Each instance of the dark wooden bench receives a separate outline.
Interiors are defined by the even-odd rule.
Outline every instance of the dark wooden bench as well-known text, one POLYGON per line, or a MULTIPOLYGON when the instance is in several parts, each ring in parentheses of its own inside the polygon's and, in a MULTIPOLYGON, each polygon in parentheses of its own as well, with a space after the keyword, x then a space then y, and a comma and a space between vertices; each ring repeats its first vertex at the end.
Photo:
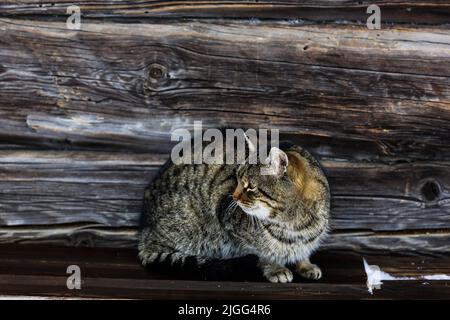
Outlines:
POLYGON ((368 1, 229 1, 225 2, 191 1, 78 1, 82 15, 80 32, 66 28, 67 2, 17 1, 0 1, 0 245, 0 295, 68 297, 173 298, 389 298, 448 297, 447 281, 389 281, 372 295, 368 294, 362 258, 397 276, 420 276, 426 274, 448 274, 448 257, 450 253, 450 33, 450 5, 439 1, 380 1, 382 29, 370 31, 366 26, 368 1), (195 120, 202 120, 205 128, 230 126, 280 129, 282 137, 305 146, 319 159, 329 177, 332 194, 332 232, 316 258, 324 270, 324 279, 316 283, 303 281, 286 285, 269 284, 256 279, 250 282, 205 282, 141 270, 135 257, 136 231, 145 187, 168 157, 173 145, 169 137, 174 128, 191 128, 195 120), (80 264, 83 276, 83 290, 68 290, 65 285, 67 264, 80 264))
MULTIPOLYGON (((252 281, 204 281, 187 277, 182 274, 176 275, 164 272, 145 271, 138 263, 135 250, 120 249, 73 248, 50 246, 4 246, 0 247, 2 254, 0 258, 0 281, 1 295, 11 297, 85 298, 156 299, 381 299, 441 299, 450 298, 450 281, 433 281, 421 279, 402 281, 385 281, 379 290, 374 289, 373 295, 369 293, 366 284, 367 277, 363 265, 362 256, 350 253, 334 252, 323 252, 316 255, 313 260, 321 265, 324 275, 320 281, 307 281, 296 277, 293 284, 270 284, 252 273, 247 276, 252 281), (81 289, 68 289, 66 283, 69 276, 66 272, 69 265, 78 265, 81 271, 81 289)), ((379 265, 383 270, 396 277, 418 277, 433 274, 450 274, 450 257, 432 257, 371 255, 365 257, 370 264, 379 265)))

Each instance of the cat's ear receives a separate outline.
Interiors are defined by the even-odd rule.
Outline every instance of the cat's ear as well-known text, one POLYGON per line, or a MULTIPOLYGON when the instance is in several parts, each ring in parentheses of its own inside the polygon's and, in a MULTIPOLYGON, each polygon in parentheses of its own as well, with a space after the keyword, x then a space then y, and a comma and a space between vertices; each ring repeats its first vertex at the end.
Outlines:
POLYGON ((269 157, 266 160, 267 165, 268 163, 269 168, 266 168, 269 170, 266 170, 266 174, 274 175, 278 177, 282 177, 287 170, 288 164, 288 158, 285 152, 280 149, 276 147, 272 147, 269 153, 269 157))

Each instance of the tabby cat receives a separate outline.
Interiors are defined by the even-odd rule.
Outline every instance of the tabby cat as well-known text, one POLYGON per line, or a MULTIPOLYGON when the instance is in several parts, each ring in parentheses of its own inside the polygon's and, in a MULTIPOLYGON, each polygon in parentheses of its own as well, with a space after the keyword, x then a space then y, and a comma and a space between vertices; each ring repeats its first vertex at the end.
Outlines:
POLYGON ((295 145, 288 145, 282 149, 272 148, 269 155, 271 163, 275 165, 273 174, 269 175, 261 174, 261 168, 267 164, 246 164, 235 165, 203 164, 189 165, 168 163, 162 171, 145 192, 145 210, 139 235, 139 258, 144 266, 165 261, 174 264, 182 264, 194 256, 199 266, 211 259, 228 259, 248 255, 256 255, 259 259, 258 266, 267 280, 281 283, 292 282, 293 274, 287 266, 295 264, 295 271, 305 278, 312 279, 320 279, 322 274, 320 268, 309 260, 311 253, 316 250, 327 233, 329 222, 329 206, 330 198, 328 182, 317 161, 304 149, 295 145))

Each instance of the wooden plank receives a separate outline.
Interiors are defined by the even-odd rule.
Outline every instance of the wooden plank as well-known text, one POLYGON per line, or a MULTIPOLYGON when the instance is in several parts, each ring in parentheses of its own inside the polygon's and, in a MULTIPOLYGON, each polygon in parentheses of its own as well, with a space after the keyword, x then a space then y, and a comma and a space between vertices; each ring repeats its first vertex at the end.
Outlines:
POLYGON ((330 182, 332 196, 333 228, 338 229, 368 229, 380 231, 415 229, 436 229, 448 227, 445 216, 449 209, 450 183, 450 178, 448 170, 449 164, 444 162, 418 162, 387 165, 368 163, 356 163, 321 161, 330 182))
MULTIPOLYGON (((321 250, 345 250, 363 254, 396 254, 400 253, 411 255, 441 255, 450 253, 450 231, 446 230, 440 231, 431 230, 427 231, 422 230, 415 233, 393 232, 332 232, 321 246, 321 250)), ((106 228, 93 225, 81 225, 77 226, 69 225, 65 226, 2 227, 0 229, 0 244, 35 244, 58 245, 72 247, 131 248, 137 248, 137 228, 106 228)))
MULTIPOLYGON (((246 276, 248 282, 238 282, 230 278, 225 278, 220 281, 199 281, 195 278, 179 275, 174 278, 169 271, 144 271, 139 265, 133 250, 104 249, 85 249, 36 246, 1 246, 0 250, 4 253, 0 259, 0 295, 18 295, 75 298, 108 298, 221 299, 326 299, 334 298, 345 299, 399 298, 403 299, 434 298, 442 299, 450 297, 448 281, 401 281, 385 282, 379 290, 375 290, 374 295, 370 295, 366 286, 366 279, 361 256, 346 252, 322 252, 313 257, 313 261, 321 266, 324 276, 320 281, 306 281, 296 277, 294 283, 281 285, 264 282, 256 270, 246 276), (81 268, 82 284, 81 290, 68 290, 66 286, 67 277, 66 270, 68 265, 78 264, 81 268)), ((425 256, 415 257, 398 256, 394 257, 378 256, 366 257, 368 263, 376 265, 395 276, 420 277, 424 275, 449 274, 449 257, 434 258, 425 256)), ((249 264, 248 270, 255 270, 249 264)))
POLYGON ((102 153, 50 152, 43 151, 35 152, 14 151, 2 153, 1 159, 2 166, 0 170, 1 197, 0 210, 2 214, 0 220, 2 225, 30 225, 80 223, 80 222, 118 227, 136 226, 142 205, 143 190, 163 162, 163 158, 148 154, 121 154, 116 157, 111 154, 102 153))
MULTIPOLYGON (((168 155, 54 151, 0 151, 0 195, 2 200, 0 204, 0 243, 52 243, 81 246, 131 247, 135 245, 135 233, 141 211, 144 189, 155 175, 160 166, 168 159, 168 155)), ((416 162, 391 165, 323 160, 322 164, 330 181, 332 196, 332 227, 335 233, 325 246, 336 249, 342 246, 356 251, 385 250, 394 250, 393 240, 402 251, 410 250, 441 252, 450 252, 448 231, 450 227, 449 203, 450 177, 448 173, 449 162, 416 162), (438 230, 448 230, 439 234, 438 230)))
MULTIPOLYGON (((159 168, 170 157, 166 155, 83 152, 41 151, 0 151, 0 192, 2 196, 2 225, 17 225, 85 223, 101 224, 107 227, 127 227, 136 226, 141 209, 144 189, 156 174, 159 168)), ((323 160, 322 164, 330 181, 332 195, 333 219, 333 228, 341 230, 356 229, 378 230, 433 229, 450 227, 449 213, 450 179, 448 172, 449 162, 420 162, 389 165, 366 163, 352 163, 323 160), (436 187, 436 193, 427 194, 427 188, 430 183, 436 187)))
MULTIPOLYGON (((243 0, 227 1, 175 1, 145 1, 141 0, 97 1, 80 0, 76 4, 80 6, 83 17, 120 18, 245 18, 300 19, 318 21, 367 21, 366 9, 373 2, 369 1, 346 0, 295 1, 247 1, 243 0)), ((381 8, 383 23, 443 24, 450 22, 450 4, 446 1, 432 1, 414 0, 406 2, 391 0, 382 0, 375 3, 381 8)), ((39 0, 29 0, 17 2, 13 0, 2 0, 0 4, 0 12, 6 16, 19 16, 36 15, 53 17, 66 16, 66 8, 74 3, 66 0, 59 0, 51 2, 43 2, 39 0)))
POLYGON ((205 127, 227 126, 276 128, 316 148, 322 156, 392 161, 408 159, 447 159, 450 152, 448 143, 450 111, 450 34, 446 28, 394 28, 371 31, 364 27, 340 25, 298 25, 286 23, 270 23, 252 24, 228 22, 206 23, 198 22, 139 24, 125 24, 98 22, 83 23, 83 31, 78 32, 67 30, 64 23, 2 19, 0 29, 2 42, 0 66, 0 142, 33 146, 70 149, 132 150, 162 153, 170 150, 169 136, 172 129, 192 126, 194 120, 203 120, 205 127), (364 145, 362 152, 356 145, 364 145))
POLYGON ((450 253, 450 246, 449 244, 450 234, 449 230, 420 230, 410 231, 406 230, 401 232, 353 232, 333 233, 323 245, 322 249, 339 250, 353 250, 357 252, 367 253, 388 252, 393 255, 402 251, 411 255, 429 254, 440 255, 450 253))

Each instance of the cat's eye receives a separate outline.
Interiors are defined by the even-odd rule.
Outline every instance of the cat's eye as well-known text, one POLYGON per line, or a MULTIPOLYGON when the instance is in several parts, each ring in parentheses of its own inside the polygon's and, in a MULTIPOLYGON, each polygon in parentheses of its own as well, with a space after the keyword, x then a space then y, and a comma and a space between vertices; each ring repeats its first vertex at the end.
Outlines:
POLYGON ((256 185, 254 179, 254 177, 253 176, 249 176, 248 179, 247 189, 250 191, 255 191, 256 189, 256 185))
POLYGON ((250 191, 256 191, 257 187, 256 184, 255 184, 251 182, 250 181, 247 187, 247 190, 250 191))

